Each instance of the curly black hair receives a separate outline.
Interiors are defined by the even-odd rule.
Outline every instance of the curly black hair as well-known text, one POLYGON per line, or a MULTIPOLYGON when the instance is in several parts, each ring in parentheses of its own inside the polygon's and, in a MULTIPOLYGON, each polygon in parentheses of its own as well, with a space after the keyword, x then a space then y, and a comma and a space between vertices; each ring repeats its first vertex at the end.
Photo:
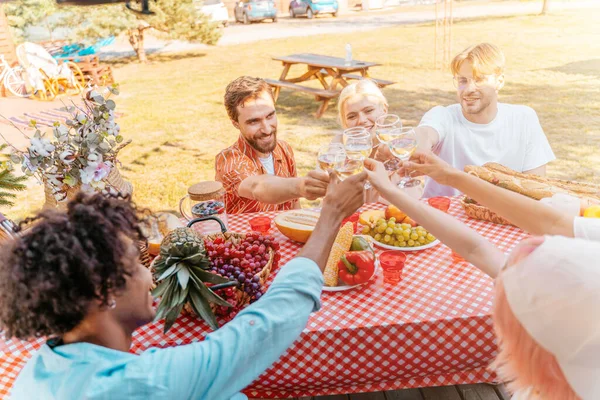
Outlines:
POLYGON ((118 292, 125 287, 125 277, 131 274, 134 260, 128 263, 123 259, 128 250, 122 234, 136 241, 143 239, 143 234, 140 228, 140 215, 134 204, 127 198, 108 197, 104 195, 79 193, 67 206, 66 212, 47 210, 24 222, 32 228, 24 231, 21 237, 6 243, 0 250, 0 326, 6 337, 15 337, 21 339, 44 336, 53 337, 60 336, 71 330, 84 319, 91 301, 98 301, 106 307, 110 295, 118 292))

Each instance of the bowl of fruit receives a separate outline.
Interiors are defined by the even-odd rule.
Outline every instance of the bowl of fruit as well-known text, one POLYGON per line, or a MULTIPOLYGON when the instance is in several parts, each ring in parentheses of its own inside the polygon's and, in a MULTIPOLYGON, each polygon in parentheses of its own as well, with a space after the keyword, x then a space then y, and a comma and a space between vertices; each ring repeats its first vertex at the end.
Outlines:
POLYGON ((436 246, 441 242, 436 238, 423 227, 418 224, 395 206, 390 205, 384 210, 372 210, 362 213, 358 220, 362 226, 361 234, 372 237, 375 245, 382 248, 394 250, 411 251, 415 251, 424 250, 436 246))
POLYGON ((276 266, 279 259, 279 245, 272 236, 266 236, 256 232, 246 234, 227 232, 217 233, 203 236, 192 227, 175 228, 163 240, 160 246, 160 254, 150 267, 157 285, 153 291, 153 296, 161 298, 157 311, 157 319, 165 319, 165 332, 168 331, 182 311, 200 317, 213 329, 219 329, 218 317, 222 318, 225 322, 232 318, 245 306, 259 299, 265 293, 265 284, 272 269, 276 266))

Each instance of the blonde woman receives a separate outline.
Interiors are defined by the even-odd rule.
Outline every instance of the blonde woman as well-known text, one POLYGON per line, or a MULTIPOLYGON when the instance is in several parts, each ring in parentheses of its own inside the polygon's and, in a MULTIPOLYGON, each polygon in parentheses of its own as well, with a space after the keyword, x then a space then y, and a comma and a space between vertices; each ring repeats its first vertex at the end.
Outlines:
POLYGON ((377 85, 372 80, 364 79, 346 86, 339 95, 338 105, 339 121, 344 129, 360 126, 364 127, 374 134, 375 119, 388 112, 388 104, 387 100, 377 85))
MULTIPOLYGON (((376 120, 381 116, 387 114, 389 106, 387 100, 376 83, 368 79, 363 79, 345 87, 340 94, 338 102, 338 119, 343 129, 358 127, 363 127, 368 130, 371 134, 373 142, 373 150, 370 156, 374 159, 384 162, 388 160, 396 160, 387 145, 381 145, 375 133, 376 120)), ((374 189, 367 190, 367 202, 381 201, 385 203, 387 201, 379 197, 378 193, 374 189)), ((423 190, 422 186, 416 186, 409 190, 414 198, 421 198, 423 190)), ((400 180, 400 176, 392 172, 390 178, 393 182, 398 183, 400 180)), ((333 142, 342 142, 342 136, 341 134, 334 137, 333 142)))
MULTIPOLYGON (((375 134, 375 122, 377 118, 387 113, 388 109, 388 104, 387 100, 376 83, 368 79, 363 79, 349 85, 344 88, 340 94, 338 102, 338 119, 343 129, 358 127, 363 127, 371 133, 374 145, 374 149, 371 156, 381 161, 391 158, 392 154, 386 146, 378 146, 379 142, 375 134)), ((336 142, 341 142, 341 135, 337 135, 333 141, 336 142)))

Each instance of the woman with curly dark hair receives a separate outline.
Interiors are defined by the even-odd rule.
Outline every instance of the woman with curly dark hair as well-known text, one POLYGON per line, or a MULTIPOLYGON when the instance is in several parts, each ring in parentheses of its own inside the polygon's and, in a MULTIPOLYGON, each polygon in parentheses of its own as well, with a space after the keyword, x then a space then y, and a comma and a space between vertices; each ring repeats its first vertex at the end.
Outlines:
POLYGON ((208 335, 204 341, 177 347, 149 350, 139 356, 129 352, 134 330, 152 321, 155 315, 151 294, 152 276, 140 262, 136 243, 142 236, 136 209, 130 202, 102 196, 80 194, 68 204, 67 212, 45 211, 33 220, 33 226, 20 237, 0 248, 0 327, 6 336, 22 339, 45 336, 49 339, 28 362, 19 375, 12 389, 12 399, 179 399, 245 399, 239 392, 271 365, 300 334, 312 312, 318 309, 323 280, 322 271, 341 221, 362 205, 365 173, 330 186, 319 222, 301 254, 281 268, 266 294, 258 301, 246 308, 221 329, 208 335))

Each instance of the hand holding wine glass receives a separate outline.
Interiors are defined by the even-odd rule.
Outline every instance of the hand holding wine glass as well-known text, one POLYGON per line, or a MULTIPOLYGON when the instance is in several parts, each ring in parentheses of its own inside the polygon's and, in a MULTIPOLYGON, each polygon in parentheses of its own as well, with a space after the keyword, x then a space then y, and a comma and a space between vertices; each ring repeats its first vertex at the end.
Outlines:
POLYGON ((441 185, 449 185, 452 175, 455 174, 461 173, 461 171, 456 169, 434 154, 429 151, 425 152, 421 151, 417 151, 411 156, 410 161, 403 163, 402 168, 407 175, 412 172, 416 172, 420 175, 426 175, 433 179, 441 185))
POLYGON ((364 168, 368 175, 370 184, 380 193, 386 189, 394 188, 392 187, 396 186, 391 182, 389 177, 389 173, 386 169, 383 163, 369 158, 364 161, 364 168))
MULTIPOLYGON (((389 139, 387 143, 393 155, 402 162, 408 161, 414 152, 416 152, 417 144, 416 134, 413 127, 407 127, 403 128, 398 128, 388 131, 389 139)), ((407 188, 419 185, 421 185, 420 180, 414 179, 405 174, 405 178, 399 183, 398 187, 403 188, 407 188)))

